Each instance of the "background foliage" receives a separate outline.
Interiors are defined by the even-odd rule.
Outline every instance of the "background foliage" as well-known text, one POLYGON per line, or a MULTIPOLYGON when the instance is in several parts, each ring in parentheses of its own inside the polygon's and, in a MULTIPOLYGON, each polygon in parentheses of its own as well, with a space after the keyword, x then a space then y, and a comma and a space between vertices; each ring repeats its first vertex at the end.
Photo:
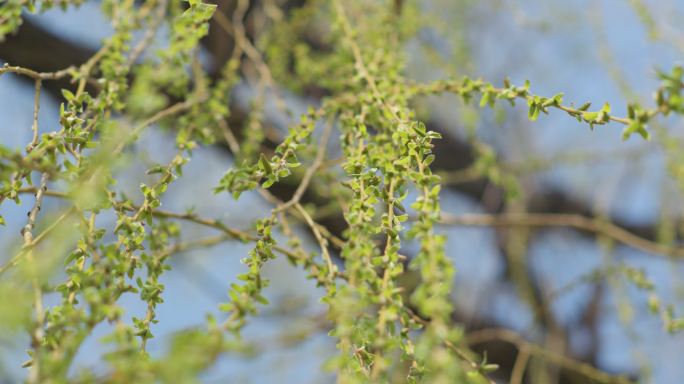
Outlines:
MULTIPOLYGON (((311 367, 299 363, 299 375, 343 382, 668 382, 656 369, 662 356, 644 356, 654 342, 640 339, 640 316, 674 340, 684 326, 676 277, 682 255, 681 194, 684 183, 680 125, 684 108, 682 67, 667 56, 656 64, 648 90, 636 89, 611 50, 599 5, 580 15, 594 27, 594 39, 581 50, 595 52, 605 70, 598 87, 614 84, 623 96, 617 102, 569 88, 536 91, 536 83, 567 77, 566 61, 547 70, 525 70, 538 52, 523 47, 484 56, 501 62, 502 75, 476 60, 492 37, 503 38, 506 28, 534 31, 528 45, 556 32, 569 52, 580 47, 561 39, 570 35, 560 4, 549 5, 557 14, 508 2, 436 1, 165 1, 7 1, 0 4, 1 76, 29 84, 33 93, 16 101, 29 107, 26 127, 16 126, 0 146, 0 199, 6 256, 0 269, 0 334, 10 357, 14 345, 30 346, 21 372, 11 357, 2 368, 9 383, 19 377, 29 382, 186 382, 235 379, 228 362, 261 358, 277 347, 317 358, 311 367), (73 12, 80 6, 102 14, 111 28, 95 49, 57 36, 28 12, 63 17, 54 6, 73 12), (612 162, 634 174, 641 165, 660 174, 658 194, 634 218, 621 207, 644 207, 643 197, 626 198, 614 168, 596 169, 612 162), (600 333, 612 316, 634 346, 634 357, 620 367, 610 366, 600 333), (172 300, 188 296, 171 277, 178 269, 194 279, 193 285, 218 283, 221 294, 207 309, 172 300), (225 270, 215 258, 192 271, 181 260, 220 246, 218 254, 242 263, 225 270), (193 324, 166 330, 160 340, 157 329, 190 311, 193 324), (277 292, 297 285, 315 301, 314 305, 277 292), (501 267, 493 273, 498 288, 476 273, 495 260, 501 267), (587 182, 562 175, 572 167, 585 167, 587 182), (327 344, 320 352, 301 348, 317 337, 327 344), (564 129, 544 133, 538 126, 545 118, 564 129), (455 232, 460 227, 492 227, 486 232, 455 232), (59 105, 47 115, 41 107, 56 100, 59 105), (597 143, 627 141, 614 148, 597 147, 597 143), (557 239, 569 248, 560 260, 557 239), (658 267, 675 272, 665 280, 658 267)), ((653 44, 681 55, 681 39, 661 8, 632 0, 623 5, 653 44)), ((580 62, 580 75, 597 70, 580 62)))

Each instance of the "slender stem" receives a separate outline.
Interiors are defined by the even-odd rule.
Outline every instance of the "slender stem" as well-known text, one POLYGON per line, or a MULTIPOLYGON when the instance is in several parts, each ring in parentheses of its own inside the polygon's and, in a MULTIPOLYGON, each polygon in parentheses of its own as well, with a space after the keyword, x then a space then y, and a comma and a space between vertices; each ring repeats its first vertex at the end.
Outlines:
POLYGON ((326 239, 322 235, 318 227, 311 217, 301 205, 298 203, 293 206, 301 214, 305 221, 309 226, 319 244, 322 254, 322 256, 328 267, 328 276, 332 282, 337 273, 335 264, 334 264, 327 248, 328 243, 326 239))
POLYGON ((32 361, 28 381, 30 383, 37 383, 41 381, 40 363, 41 347, 43 341, 44 331, 45 315, 42 298, 42 291, 37 264, 34 258, 32 246, 34 241, 33 236, 33 231, 38 213, 41 209, 44 192, 47 188, 48 175, 44 173, 41 177, 40 187, 36 193, 35 203, 28 214, 28 221, 21 231, 24 241, 24 246, 30 249, 26 252, 26 256, 31 274, 31 281, 33 289, 33 303, 35 314, 35 323, 34 328, 31 334, 31 345, 33 352, 32 361))
POLYGON ((510 384, 523 384, 524 374, 531 355, 526 347, 521 347, 518 352, 512 371, 510 379, 510 384))
POLYGON ((479 372, 482 377, 490 384, 496 384, 496 382, 485 375, 484 373, 480 372, 481 368, 479 364, 472 360, 466 353, 449 341, 445 341, 445 344, 458 356, 464 361, 475 371, 479 372))
POLYGON ((41 79, 35 79, 34 109, 32 129, 33 135, 31 143, 27 146, 26 151, 31 152, 38 142, 38 120, 40 104, 40 97, 42 81, 41 79))
POLYGON ((7 73, 14 73, 22 75, 27 76, 36 80, 56 80, 65 77, 75 70, 75 67, 72 66, 62 70, 54 72, 38 72, 25 68, 17 66, 11 66, 6 64, 2 67, 0 67, 0 74, 7 73))
POLYGON ((164 16, 167 6, 168 0, 161 0, 157 6, 157 11, 152 18, 152 21, 150 26, 145 33, 144 37, 140 41, 132 50, 127 62, 127 66, 129 67, 133 65, 142 53, 152 42, 161 23, 165 20, 164 16))
POLYGON ((379 90, 375 79, 371 74, 366 65, 360 48, 353 38, 354 34, 343 6, 339 0, 334 0, 334 6, 338 16, 343 32, 352 52, 355 62, 357 70, 367 83, 369 86, 377 102, 387 110, 393 117, 396 121, 403 121, 395 109, 388 105, 379 90))

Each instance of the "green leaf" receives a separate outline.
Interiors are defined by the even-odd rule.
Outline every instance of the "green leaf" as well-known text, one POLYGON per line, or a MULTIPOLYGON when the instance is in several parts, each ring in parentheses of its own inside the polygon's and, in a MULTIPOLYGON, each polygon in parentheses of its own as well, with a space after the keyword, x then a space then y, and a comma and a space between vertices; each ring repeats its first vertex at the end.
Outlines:
POLYGON ((263 182, 262 187, 266 189, 273 185, 276 181, 274 178, 268 178, 267 180, 263 182))
POLYGON ((580 111, 586 111, 590 108, 591 104, 590 102, 587 102, 583 104, 577 109, 580 111))
POLYGON ((641 136, 646 140, 650 140, 650 133, 646 129, 644 124, 637 120, 632 120, 630 124, 623 130, 622 139, 627 140, 633 133, 637 133, 641 136))
POLYGON ((435 155, 433 154, 429 154, 431 155, 426 156, 423 162, 425 166, 429 166, 435 159, 435 155))
POLYGON ((64 97, 68 102, 72 101, 75 97, 75 96, 72 92, 67 89, 62 89, 61 92, 64 97))
POLYGON ((559 106, 562 102, 563 97, 564 93, 559 93, 544 101, 541 106, 544 108, 551 106, 559 106))
POLYGON ((489 92, 484 92, 482 95, 482 96, 479 103, 479 107, 482 108, 486 106, 490 103, 490 97, 491 97, 489 92))
POLYGON ((536 103, 532 103, 529 105, 528 116, 529 120, 532 121, 536 121, 539 115, 539 111, 540 111, 539 107, 536 103))
POLYGON ((599 112, 584 112, 582 115, 582 117, 585 121, 592 122, 596 120, 599 115, 599 112))
POLYGON ((264 170, 265 171, 267 175, 273 174, 273 171, 270 162, 262 152, 260 156, 259 162, 260 168, 264 170))
POLYGON ((483 373, 490 373, 495 371, 499 369, 499 365, 497 364, 486 364, 481 366, 481 369, 483 373))

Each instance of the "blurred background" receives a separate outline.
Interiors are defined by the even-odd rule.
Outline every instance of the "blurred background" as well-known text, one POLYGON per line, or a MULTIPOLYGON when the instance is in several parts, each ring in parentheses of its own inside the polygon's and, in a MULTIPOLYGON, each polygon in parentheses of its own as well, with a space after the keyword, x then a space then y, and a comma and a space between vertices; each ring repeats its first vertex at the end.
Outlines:
MULTIPOLYGON (((678 313, 684 312, 684 269, 679 261, 641 251, 570 228, 498 228, 444 225, 439 229, 448 236, 447 252, 457 267, 453 299, 458 309, 456 317, 470 330, 492 327, 508 328, 559 353, 585 361, 609 372, 638 375, 644 383, 678 383, 684 375, 684 335, 667 333, 660 318, 648 312, 648 296, 654 293, 678 313), (640 289, 621 273, 611 273, 625 266, 642 270, 655 285, 655 293, 640 289)), ((665 150, 665 142, 681 144, 684 136, 681 118, 658 119, 651 142, 634 137, 623 143, 620 125, 597 126, 593 131, 556 110, 531 123, 524 105, 481 110, 463 105, 454 95, 418 99, 419 118, 446 136, 433 165, 448 186, 441 194, 443 212, 450 214, 514 212, 569 213, 604 218, 642 237, 672 245, 682 238, 682 191, 670 174, 678 153, 665 150), (493 151, 502 181, 494 182, 473 171, 481 148, 493 151)), ((466 75, 501 84, 506 76, 516 85, 530 79, 533 93, 548 96, 563 91, 567 103, 609 102, 617 115, 624 115, 627 103, 635 100, 651 107, 653 91, 659 86, 656 69, 668 71, 682 60, 684 49, 684 2, 673 0, 486 0, 416 0, 417 7, 429 24, 405 45, 409 77, 421 82, 466 75)), ((332 383, 335 377, 319 369, 336 348, 323 320, 326 307, 317 300, 324 293, 281 257, 266 266, 266 276, 273 281, 265 293, 271 302, 249 325, 245 333, 256 349, 253 357, 226 357, 202 379, 206 382, 293 383, 332 383)), ((205 323, 207 313, 219 314, 217 306, 243 266, 240 262, 251 246, 236 242, 176 255, 172 260, 173 269, 161 277, 167 288, 149 348, 152 354, 165 348, 165 338, 178 330, 205 323)), ((0 61, 46 71, 84 62, 113 31, 96 0, 77 7, 26 16, 24 26, 0 45, 0 61)), ((172 186, 162 202, 166 210, 181 211, 193 206, 200 216, 219 218, 234 227, 247 228, 272 209, 255 193, 247 193, 236 203, 227 194, 213 195, 212 189, 233 162, 226 148, 211 146, 197 149, 182 178, 172 186)), ((0 76, 0 139, 5 146, 23 148, 31 139, 33 83, 13 75, 0 76)), ((119 188, 134 197, 149 165, 172 157, 174 136, 162 129, 151 129, 135 144, 134 155, 117 177, 119 188)), ((21 367, 29 338, 4 337, 0 338, 0 383, 18 383, 26 374, 21 367)), ((315 90, 292 90, 282 87, 291 115, 266 107, 266 121, 281 131, 321 95, 315 90)), ((28 208, 5 202, 0 209, 8 224, 0 230, 0 242, 7 251, 0 259, 3 263, 11 256, 28 208)), ((58 125, 59 93, 49 89, 41 95, 41 130, 52 131, 58 125)), ((204 44, 203 60, 208 69, 217 68, 226 55, 221 47, 222 33, 214 24, 204 44)), ((104 352, 97 339, 108 332, 104 326, 81 348, 75 367, 97 367, 104 352)), ((517 355, 511 343, 491 341, 474 348, 488 349, 489 359, 510 371, 517 355)), ((249 110, 255 85, 243 79, 234 91, 231 103, 237 109, 249 110)), ((528 378, 533 382, 574 382, 560 371, 528 378)), ((128 314, 144 314, 146 306, 132 295, 123 297, 128 314)), ((184 225, 184 238, 202 237, 208 230, 184 225)), ((302 1, 269 1, 288 11, 297 8, 302 1)), ((230 12, 230 1, 219 2, 219 12, 230 12)), ((260 12, 260 4, 253 4, 246 19, 260 12)), ((158 33, 156 44, 164 45, 164 33, 158 33)), ((45 207, 57 207, 59 202, 48 200, 45 207)))

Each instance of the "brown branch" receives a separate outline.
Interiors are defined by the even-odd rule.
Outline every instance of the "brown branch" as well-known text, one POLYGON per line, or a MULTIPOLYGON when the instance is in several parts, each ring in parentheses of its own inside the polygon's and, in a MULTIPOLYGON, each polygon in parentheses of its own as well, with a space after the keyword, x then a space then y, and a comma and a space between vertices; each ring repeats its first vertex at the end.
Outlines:
POLYGON ((70 80, 66 77, 79 66, 95 54, 95 50, 75 44, 54 34, 30 19, 24 19, 23 23, 15 34, 7 36, 6 40, 0 43, 0 59, 12 65, 11 69, 0 69, 0 72, 14 72, 33 79, 54 80, 43 85, 55 96, 60 97, 60 90, 71 86, 70 80))
POLYGON ((617 225, 612 223, 575 214, 566 214, 517 213, 513 214, 474 214, 456 215, 443 214, 440 223, 448 225, 461 226, 481 226, 504 227, 522 226, 527 227, 567 227, 589 232, 608 237, 631 247, 652 254, 680 258, 684 258, 684 247, 672 247, 656 243, 634 234, 617 225))
POLYGON ((510 384, 523 384, 523 380, 526 368, 529 361, 531 355, 526 347, 521 347, 518 352, 511 374, 510 380, 510 384))
POLYGON ((73 66, 54 72, 39 72, 26 68, 18 66, 11 66, 6 62, 3 67, 0 67, 0 74, 9 73, 13 73, 26 76, 31 78, 37 81, 44 80, 54 80, 61 79, 65 77, 75 70, 75 67, 73 66))

